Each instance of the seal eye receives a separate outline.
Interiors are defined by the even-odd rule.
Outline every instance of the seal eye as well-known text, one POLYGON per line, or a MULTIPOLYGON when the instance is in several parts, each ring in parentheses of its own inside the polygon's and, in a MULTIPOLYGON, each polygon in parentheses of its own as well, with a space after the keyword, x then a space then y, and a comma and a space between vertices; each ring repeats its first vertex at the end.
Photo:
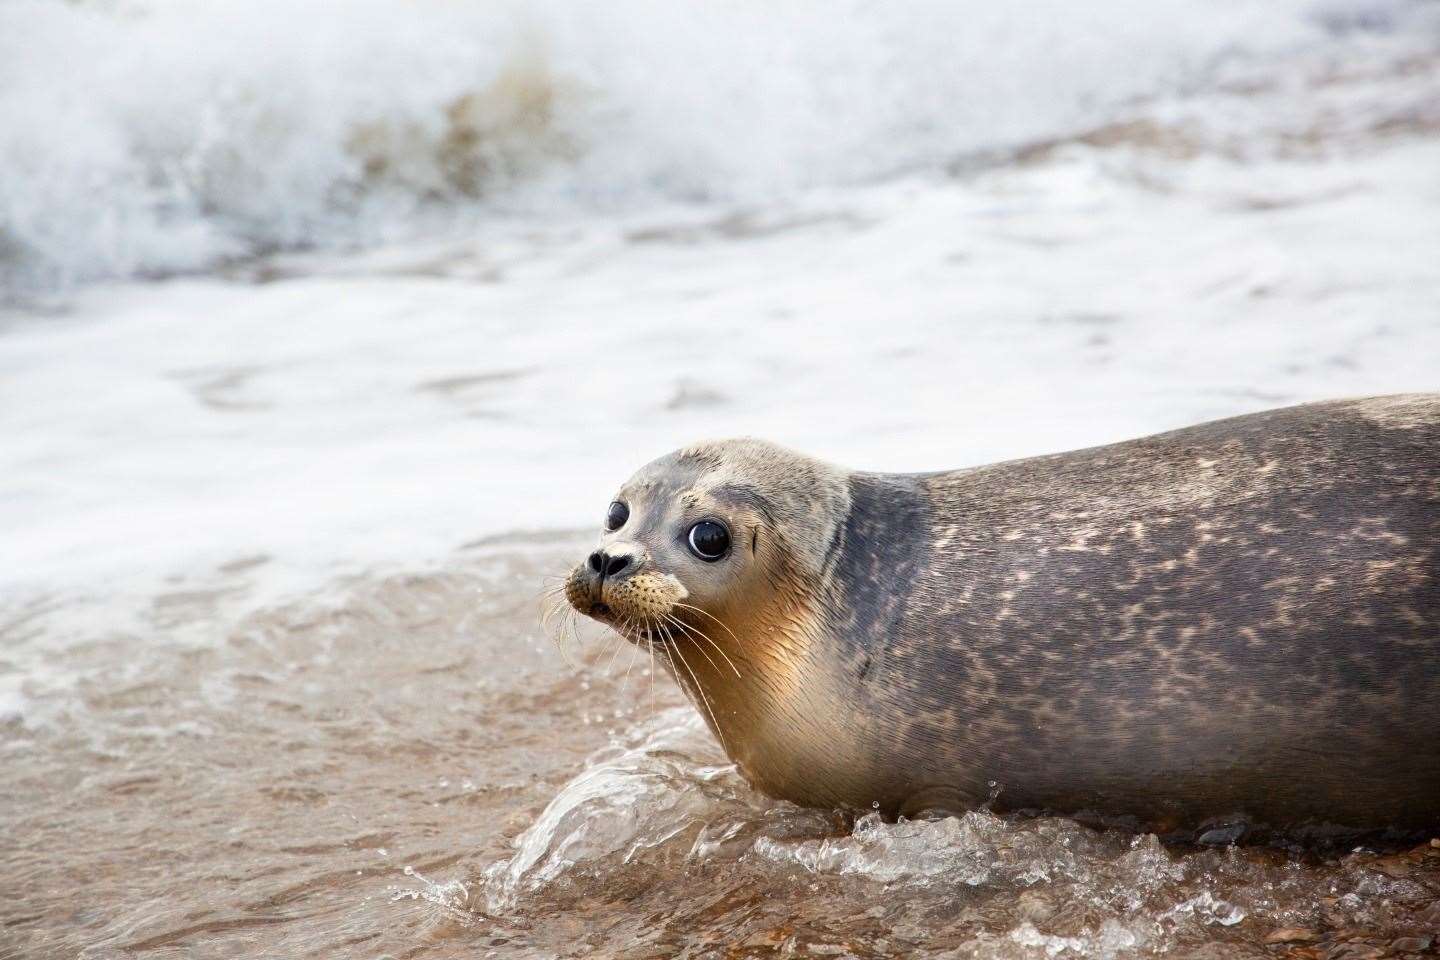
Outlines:
POLYGON ((608 531, 615 531, 625 524, 629 516, 629 510, 627 505, 616 500, 609 505, 605 524, 608 531))
POLYGON ((708 562, 719 560, 727 552, 730 542, 729 532, 721 523, 711 520, 703 520, 691 526, 687 538, 690 549, 695 556, 708 562))

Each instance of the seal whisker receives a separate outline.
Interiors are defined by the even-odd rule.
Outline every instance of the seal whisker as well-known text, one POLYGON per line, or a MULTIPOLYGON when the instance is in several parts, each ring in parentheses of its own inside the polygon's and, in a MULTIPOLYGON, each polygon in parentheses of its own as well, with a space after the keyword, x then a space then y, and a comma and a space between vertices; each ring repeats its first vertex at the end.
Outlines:
POLYGON ((541 629, 552 641, 566 666, 573 671, 578 667, 571 659, 563 644, 563 629, 566 619, 560 619, 557 629, 556 619, 558 615, 569 618, 574 616, 574 612, 564 600, 562 590, 550 590, 542 596, 542 612, 540 622, 541 629))
POLYGON ((653 713, 654 705, 655 661, 655 646, 653 637, 647 632, 646 638, 647 648, 649 656, 649 692, 648 690, 649 709, 653 713))
POLYGON ((553 581, 540 590, 541 602, 549 608, 542 618, 542 625, 551 638, 565 663, 571 670, 580 670, 583 665, 584 642, 579 629, 580 614, 570 601, 570 576, 547 575, 545 579, 553 581), (566 648, 567 633, 573 651, 566 648))
POLYGON ((619 693, 622 697, 625 692, 638 655, 638 644, 629 644, 631 651, 631 656, 622 683, 619 693))
POLYGON ((571 639, 577 654, 577 659, 583 659, 583 654, 585 647, 585 641, 581 634, 581 616, 576 612, 572 610, 567 615, 571 639))
MULTIPOLYGON (((719 645, 699 628, 687 624, 672 615, 664 614, 665 618, 687 634, 693 633, 711 645, 727 663, 738 679, 743 677, 733 662, 719 645)), ((719 669, 717 665, 702 648, 700 648, 712 665, 719 669)))
POLYGON ((588 669, 600 672, 600 664, 605 658, 610 640, 609 634, 600 637, 599 649, 587 655, 582 658, 586 664, 588 669))
MULTIPOLYGON (((697 644, 697 647, 712 667, 716 672, 721 672, 718 665, 705 649, 697 644)), ((672 621, 673 625, 683 631, 677 638, 677 643, 680 638, 689 639, 689 628, 679 621, 672 621)))
POLYGON ((613 627, 614 644, 610 651, 609 660, 604 672, 607 677, 611 675, 612 669, 618 658, 620 652, 629 640, 631 632, 635 629, 635 618, 631 615, 625 614, 613 627))
POLYGON ((583 660, 585 645, 580 630, 580 615, 572 608, 567 608, 565 612, 565 618, 560 625, 560 632, 556 642, 563 643, 567 628, 574 655, 574 662, 577 670, 583 665, 583 660))
POLYGON ((616 640, 610 653, 609 659, 603 674, 609 677, 621 650, 626 644, 627 634, 633 623, 627 616, 619 625, 615 634, 616 640))
POLYGON ((694 611, 704 616, 713 621, 728 633, 738 646, 739 641, 732 630, 721 620, 708 612, 696 606, 676 600, 674 606, 694 611))
POLYGON ((544 612, 546 622, 550 621, 557 612, 568 609, 563 590, 557 589, 547 589, 540 594, 539 601, 544 612))
MULTIPOLYGON (((694 611, 714 620, 723 629, 728 633, 737 646, 737 654, 744 659, 738 639, 730 628, 722 621, 705 611, 692 605, 676 601, 675 606, 694 611)), ((718 644, 707 633, 696 626, 690 625, 693 629, 716 649, 726 660, 735 672, 737 677, 742 676, 732 660, 718 644)))
POLYGON ((573 669, 579 670, 581 665, 578 660, 570 661, 568 655, 563 653, 566 634, 568 632, 576 651, 583 650, 579 635, 578 620, 578 614, 567 606, 562 612, 562 618, 557 625, 555 641, 562 651, 562 655, 572 664, 573 669))
POLYGON ((729 750, 717 717, 708 699, 695 674, 684 657, 679 645, 669 633, 668 627, 661 627, 669 638, 671 648, 685 670, 689 675, 711 721, 713 727, 722 749, 728 756, 729 750))
POLYGON ((557 584, 549 585, 542 588, 540 592, 540 597, 548 599, 565 599, 565 585, 563 582, 557 584))

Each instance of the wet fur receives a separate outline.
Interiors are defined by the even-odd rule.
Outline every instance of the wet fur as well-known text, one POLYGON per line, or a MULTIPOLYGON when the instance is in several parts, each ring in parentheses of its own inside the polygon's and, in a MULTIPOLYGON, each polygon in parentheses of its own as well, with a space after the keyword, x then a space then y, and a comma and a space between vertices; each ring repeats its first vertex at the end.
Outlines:
POLYGON ((1440 395, 1314 404, 1224 420, 1125 443, 953 472, 918 475, 848 473, 752 440, 691 447, 650 467, 659 496, 729 486, 758 495, 767 520, 754 532, 772 583, 729 614, 731 637, 718 636, 742 665, 740 678, 702 668, 682 683, 705 687, 728 750, 759 788, 803 804, 881 809, 891 815, 993 802, 997 808, 1058 811, 1166 830, 1235 822, 1283 830, 1423 830, 1440 824, 1440 395))

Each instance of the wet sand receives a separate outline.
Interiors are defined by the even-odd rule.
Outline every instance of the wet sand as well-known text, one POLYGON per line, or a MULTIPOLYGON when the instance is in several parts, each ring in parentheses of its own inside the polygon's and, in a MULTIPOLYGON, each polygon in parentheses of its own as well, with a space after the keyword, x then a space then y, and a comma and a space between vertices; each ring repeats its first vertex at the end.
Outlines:
MULTIPOLYGON (((166 639, 219 612, 198 599, 156 601, 148 643, 120 633, 66 650, 64 666, 83 675, 77 697, 58 704, 43 727, 7 726, 0 792, 0 955, 29 958, 758 956, 947 957, 1138 956, 1348 958, 1434 954, 1440 925, 1440 840, 1413 849, 1324 855, 1267 848, 1167 849, 1153 837, 1094 831, 1061 819, 1007 821, 980 810, 961 819, 890 825, 776 804, 747 789, 667 676, 650 677, 644 659, 592 632, 569 666, 540 624, 538 597, 545 576, 561 570, 586 542, 575 534, 495 539, 426 574, 349 578, 304 601, 245 614, 208 648, 166 639)), ((3 626, 6 644, 24 643, 25 621, 3 626)))

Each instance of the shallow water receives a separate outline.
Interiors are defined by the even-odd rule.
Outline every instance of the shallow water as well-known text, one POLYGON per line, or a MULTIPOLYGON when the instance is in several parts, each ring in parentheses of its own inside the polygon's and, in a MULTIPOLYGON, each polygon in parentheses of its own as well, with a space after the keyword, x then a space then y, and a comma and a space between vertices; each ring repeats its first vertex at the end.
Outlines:
POLYGON ((406 868, 428 877, 451 877, 504 852, 504 836, 517 831, 625 717, 609 680, 556 669, 553 650, 540 639, 535 611, 538 560, 514 553, 474 561, 451 573, 336 584, 330 598, 258 611, 235 622, 213 646, 196 647, 181 640, 188 616, 214 624, 214 610, 203 605, 176 619, 157 602, 149 643, 121 633, 65 651, 56 665, 80 676, 77 688, 37 728, 15 723, 6 732, 3 856, 0 905, 10 942, 22 956, 371 956, 406 953, 438 936, 439 914, 394 896, 422 884, 406 868))
MULTIPOLYGON (((598 633, 565 644, 572 668, 538 626, 536 586, 580 549, 583 539, 558 535, 501 540, 456 558, 445 573, 338 581, 312 600, 258 610, 228 626, 220 643, 198 648, 182 641, 186 618, 215 616, 202 602, 180 615, 157 602, 150 644, 119 633, 64 651, 57 666, 79 675, 78 697, 56 695, 46 723, 6 728, 0 866, 0 941, 14 957, 246 957, 853 956, 857 957, 1370 956, 1422 953, 1440 927, 1440 840, 1414 849, 1324 856, 1269 849, 1167 849, 1154 837, 1092 830, 1062 819, 1006 820, 981 810, 956 819, 890 824, 776 803, 748 789, 668 678, 598 633)), ((23 622, 4 626, 6 646, 25 645, 23 622)))

